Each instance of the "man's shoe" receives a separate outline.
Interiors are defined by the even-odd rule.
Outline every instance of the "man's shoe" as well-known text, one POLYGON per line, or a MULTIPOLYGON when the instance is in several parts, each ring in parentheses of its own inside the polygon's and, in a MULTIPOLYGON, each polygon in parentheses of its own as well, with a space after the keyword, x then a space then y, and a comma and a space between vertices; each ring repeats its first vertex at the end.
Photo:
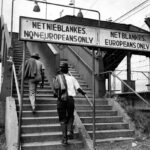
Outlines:
POLYGON ((73 132, 69 132, 68 137, 68 139, 74 139, 74 135, 73 132))
POLYGON ((33 110, 32 108, 32 113, 35 114, 36 110, 35 112, 35 107, 33 110))
POLYGON ((68 141, 65 139, 63 139, 62 142, 63 145, 68 145, 68 141))

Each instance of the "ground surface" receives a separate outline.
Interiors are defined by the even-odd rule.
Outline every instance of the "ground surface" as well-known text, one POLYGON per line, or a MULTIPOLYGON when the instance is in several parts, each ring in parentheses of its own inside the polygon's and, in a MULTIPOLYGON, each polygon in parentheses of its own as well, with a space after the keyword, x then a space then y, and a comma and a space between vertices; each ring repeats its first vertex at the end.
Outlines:
POLYGON ((0 150, 6 150, 6 145, 4 133, 4 130, 0 128, 0 150))
POLYGON ((149 139, 139 140, 141 141, 136 141, 136 140, 131 143, 125 142, 124 144, 123 142, 117 143, 112 143, 102 146, 96 148, 96 150, 150 150, 150 137, 149 139))

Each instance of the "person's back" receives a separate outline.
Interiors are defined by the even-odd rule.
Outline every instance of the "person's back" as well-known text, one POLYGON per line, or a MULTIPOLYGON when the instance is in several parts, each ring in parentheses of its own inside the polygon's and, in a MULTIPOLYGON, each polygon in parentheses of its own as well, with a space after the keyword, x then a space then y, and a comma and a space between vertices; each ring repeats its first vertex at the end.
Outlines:
POLYGON ((44 67, 41 61, 39 61, 40 57, 39 54, 35 53, 34 52, 31 56, 31 58, 27 60, 28 63, 27 68, 30 68, 28 69, 30 70, 25 72, 29 72, 31 77, 28 78, 29 84, 29 97, 31 104, 33 112, 35 112, 36 103, 35 105, 36 95, 37 86, 41 81, 41 85, 39 86, 43 87, 44 83, 44 67))
POLYGON ((87 94, 81 89, 81 88, 78 82, 74 77, 69 75, 68 72, 68 65, 69 64, 65 63, 61 66, 61 69, 58 75, 56 75, 56 79, 53 81, 55 81, 54 88, 55 92, 54 96, 56 97, 56 96, 58 97, 57 106, 57 110, 59 118, 59 121, 61 125, 62 129, 63 136, 62 140, 62 144, 67 144, 68 138, 71 139, 73 139, 73 131, 74 113, 74 107, 75 109, 74 102, 74 98, 72 98, 76 95, 76 91, 80 92, 83 95, 87 94), (68 136, 67 134, 67 129, 69 132, 68 136))
POLYGON ((37 60, 36 61, 37 67, 37 71, 35 76, 35 80, 40 81, 42 81, 42 73, 45 68, 44 67, 43 63, 41 61, 37 60))
POLYGON ((67 74, 64 74, 66 80, 67 86, 68 97, 69 96, 74 96, 72 97, 76 96, 76 93, 77 89, 81 88, 80 87, 79 83, 77 81, 74 77, 67 74))

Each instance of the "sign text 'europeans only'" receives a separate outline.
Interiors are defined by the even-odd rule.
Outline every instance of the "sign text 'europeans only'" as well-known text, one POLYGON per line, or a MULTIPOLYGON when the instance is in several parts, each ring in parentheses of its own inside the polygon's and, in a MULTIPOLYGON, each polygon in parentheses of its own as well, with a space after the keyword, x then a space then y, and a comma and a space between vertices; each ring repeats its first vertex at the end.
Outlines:
POLYGON ((150 34, 146 33, 136 32, 130 32, 117 30, 101 29, 100 34, 100 46, 105 47, 117 48, 122 49, 145 51, 150 51, 150 34))
POLYGON ((20 17, 20 34, 19 36, 20 40, 35 41, 58 43, 71 44, 77 45, 98 46, 99 36, 99 30, 96 28, 71 24, 67 24, 49 21, 42 20, 33 18, 20 17))

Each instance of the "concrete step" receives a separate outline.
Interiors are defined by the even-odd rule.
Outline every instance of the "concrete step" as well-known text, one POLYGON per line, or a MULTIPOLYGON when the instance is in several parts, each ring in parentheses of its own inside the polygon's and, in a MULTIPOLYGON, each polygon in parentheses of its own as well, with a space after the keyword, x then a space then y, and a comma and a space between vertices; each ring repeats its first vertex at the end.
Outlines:
MULTIPOLYGON (((95 125, 95 129, 98 130, 112 130, 125 129, 129 129, 129 125, 126 123, 120 122, 116 122, 118 123, 96 123, 95 125)), ((89 131, 92 131, 93 129, 93 124, 91 123, 84 123, 85 128, 89 131)))
MULTIPOLYGON (((112 106, 105 105, 101 106, 102 105, 96 105, 95 108, 97 110, 111 110, 112 108, 112 106)), ((80 110, 87 110, 87 111, 91 109, 91 108, 90 104, 89 106, 85 105, 76 105, 76 109, 79 111, 80 110)))
POLYGON ((45 110, 47 111, 43 110, 35 110, 37 111, 33 114, 31 110, 25 111, 27 110, 23 111, 22 116, 23 118, 30 117, 46 117, 53 116, 57 116, 57 110, 45 110))
MULTIPOLYGON (((129 137, 133 137, 134 133, 134 131, 133 130, 125 129, 122 129, 118 130, 108 130, 96 131, 95 134, 95 138, 98 139, 103 139, 112 138, 127 137, 125 138, 129 137)), ((93 133, 93 131, 88 131, 88 132, 92 139, 93 133)))
MULTIPOLYGON (((89 102, 84 98, 86 97, 81 97, 80 99, 79 97, 77 98, 76 96, 75 101, 75 105, 79 105, 88 104, 89 106, 89 102)), ((104 100, 99 100, 101 101, 97 100, 95 101, 96 105, 108 105, 108 101, 104 100)), ((89 99, 92 103, 92 98, 90 98, 89 99)))
MULTIPOLYGON (((37 93, 37 98, 43 98, 50 97, 54 97, 53 93, 49 92, 51 93, 45 93, 47 94, 42 93, 38 94, 40 93, 37 93)), ((24 98, 26 98, 30 95, 28 93, 24 93, 24 98)), ((76 98, 83 98, 85 97, 81 95, 77 95, 76 98)), ((93 95, 87 94, 87 95, 90 99, 92 96, 93 95)), ((13 94, 14 97, 17 97, 17 94, 13 94)))
POLYGON ((131 137, 117 137, 115 138, 100 139, 96 139, 96 145, 98 150, 99 146, 102 147, 100 146, 104 146, 101 144, 107 145, 111 146, 109 145, 115 143, 119 142, 120 143, 121 142, 128 143, 133 141, 133 138, 131 137))
MULTIPOLYGON (((42 90, 37 90, 37 94, 51 94, 52 96, 53 92, 54 91, 50 90, 45 89, 47 90, 44 89, 42 90)), ((28 94, 29 92, 29 90, 28 89, 24 89, 24 94, 28 94)))
MULTIPOLYGON (((54 89, 53 91, 49 86, 45 87, 43 89, 39 87, 37 89, 37 93, 48 93, 53 94, 54 93, 54 89)), ((29 87, 25 86, 27 87, 24 87, 24 92, 25 94, 29 92, 29 87)), ((86 91, 85 89, 87 95, 91 95, 91 92, 90 91, 86 91)), ((79 97, 82 95, 78 94, 78 98, 79 97)))
MULTIPOLYGON (((50 93, 45 94, 41 93, 42 94, 37 93, 36 97, 39 98, 52 98, 53 96, 53 94, 48 94, 50 93)), ((26 93, 22 95, 25 96, 22 98, 26 98, 30 96, 28 95, 30 94, 26 93)), ((15 97, 17 97, 17 94, 12 95, 15 97)))
POLYGON ((21 127, 22 133, 28 133, 26 134, 30 133, 34 133, 41 132, 39 133, 44 132, 54 132, 59 131, 60 132, 61 131, 61 127, 59 123, 57 124, 58 123, 54 124, 42 124, 28 125, 22 125, 21 127))
MULTIPOLYGON (((37 105, 40 104, 57 104, 57 98, 41 98, 37 97, 36 99, 36 103, 37 105)), ((30 102, 29 98, 24 98, 23 100, 23 104, 30 104, 30 102)))
POLYGON ((53 123, 51 124, 58 123, 59 123, 58 117, 56 116, 48 117, 50 116, 42 117, 34 116, 36 117, 23 117, 22 120, 22 125, 29 125, 44 124, 50 124, 53 123))
MULTIPOLYGON (((38 132, 38 133, 21 134, 21 139, 22 143, 26 143, 39 142, 58 141, 62 139, 62 132, 58 132, 59 131, 55 132, 40 132, 42 133, 38 132)), ((74 139, 78 139, 79 137, 79 135, 76 131, 74 134, 74 139)))
POLYGON ((44 142, 28 143, 22 144, 22 150, 83 150, 83 146, 84 146, 82 141, 81 140, 77 140, 75 139, 73 140, 69 140, 68 143, 70 143, 66 146, 62 145, 61 140, 57 141, 48 141, 44 142))
MULTIPOLYGON (((44 82, 44 86, 47 86, 45 87, 49 86, 51 88, 49 85, 49 82, 47 80, 44 82)), ((24 82, 24 88, 29 87, 28 82, 24 82)), ((38 87, 40 87, 39 84, 38 87)))
MULTIPOLYGON (((40 97, 41 98, 37 97, 36 100, 37 104, 49 104, 47 103, 52 104, 56 104, 57 102, 57 98, 51 97, 52 98, 44 97, 46 98, 40 97)), ((79 97, 77 98, 76 96, 75 101, 75 105, 84 105, 85 104, 86 105, 90 103, 83 97, 79 97)), ((108 101, 104 100, 99 101, 98 99, 96 102, 96 106, 97 104, 100 105, 108 105, 108 101)), ((24 100, 23 103, 26 104, 30 103, 29 98, 28 99, 27 97, 22 99, 24 100)))
MULTIPOLYGON (((98 123, 113 123, 122 122, 123 118, 119 116, 105 116, 101 117, 96 117, 95 122, 98 123)), ((80 117, 80 118, 84 125, 84 123, 92 123, 93 121, 93 117, 80 117)))
MULTIPOLYGON (((56 110, 57 109, 57 105, 55 104, 39 104, 36 106, 36 110, 46 110, 44 111, 49 110, 56 110)), ((31 105, 29 104, 23 104, 23 110, 31 110, 31 105)))
MULTIPOLYGON (((97 115, 95 116, 117 116, 117 111, 113 110, 96 110, 95 114, 97 115)), ((91 110, 77 110, 78 115, 81 117, 86 117, 87 116, 92 117, 93 115, 93 111, 91 110)))

